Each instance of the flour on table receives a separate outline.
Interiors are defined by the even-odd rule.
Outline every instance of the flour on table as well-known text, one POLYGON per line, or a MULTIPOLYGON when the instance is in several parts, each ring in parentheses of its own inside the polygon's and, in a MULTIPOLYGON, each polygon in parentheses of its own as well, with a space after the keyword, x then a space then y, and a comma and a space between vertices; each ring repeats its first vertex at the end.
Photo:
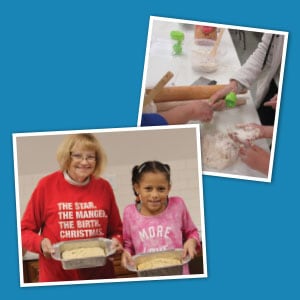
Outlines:
POLYGON ((224 169, 229 166, 236 162, 238 157, 239 147, 226 133, 218 132, 217 133, 204 135, 202 142, 202 158, 204 166, 215 169, 220 170, 224 169))

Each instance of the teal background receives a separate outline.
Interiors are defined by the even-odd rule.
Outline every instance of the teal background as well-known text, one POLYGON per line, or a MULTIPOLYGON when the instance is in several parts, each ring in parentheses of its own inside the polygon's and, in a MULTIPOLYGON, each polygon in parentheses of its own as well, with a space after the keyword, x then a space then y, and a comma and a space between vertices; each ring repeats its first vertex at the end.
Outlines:
POLYGON ((278 4, 259 1, 244 2, 234 1, 155 1, 31 1, 0 1, 0 99, 1 103, 0 148, 1 203, 0 218, 2 231, 1 252, 1 294, 18 299, 80 299, 84 297, 103 298, 163 299, 167 296, 176 299, 190 298, 209 299, 299 299, 299 203, 298 186, 299 150, 298 146, 299 126, 298 72, 299 68, 299 19, 294 6, 287 1, 278 4), (149 19, 150 15, 286 31, 289 37, 272 183, 264 183, 225 178, 203 176, 207 249, 208 279, 174 280, 20 288, 19 277, 12 139, 12 133, 84 129, 130 127, 136 125, 139 105, 149 19))

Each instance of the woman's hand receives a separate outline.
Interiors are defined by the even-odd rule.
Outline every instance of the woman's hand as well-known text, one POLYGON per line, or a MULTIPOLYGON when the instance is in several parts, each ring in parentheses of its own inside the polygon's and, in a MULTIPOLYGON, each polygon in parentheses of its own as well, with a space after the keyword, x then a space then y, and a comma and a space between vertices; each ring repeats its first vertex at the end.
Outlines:
POLYGON ((46 258, 50 258, 51 256, 52 253, 53 255, 55 251, 50 240, 47 238, 43 238, 41 242, 41 250, 43 254, 46 258))
POLYGON ((194 238, 190 238, 184 243, 183 248, 183 255, 184 259, 188 254, 192 260, 193 259, 197 253, 197 249, 196 251, 197 246, 197 242, 194 238))

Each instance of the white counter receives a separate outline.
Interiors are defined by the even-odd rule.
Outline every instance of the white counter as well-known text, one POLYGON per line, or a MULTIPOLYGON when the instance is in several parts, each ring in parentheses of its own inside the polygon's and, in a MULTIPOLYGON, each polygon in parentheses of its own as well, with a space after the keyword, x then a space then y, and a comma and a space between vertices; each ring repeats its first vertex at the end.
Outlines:
MULTIPOLYGON (((206 73, 194 70, 191 61, 191 50, 194 45, 194 25, 188 24, 183 24, 169 21, 154 20, 152 24, 152 32, 149 31, 148 46, 145 63, 145 88, 151 88, 169 71, 173 72, 174 76, 168 83, 167 86, 191 85, 197 79, 201 76, 217 81, 217 84, 227 84, 232 74, 240 68, 240 62, 231 38, 229 31, 225 30, 217 53, 218 67, 217 71, 210 73, 206 73), (179 30, 184 32, 185 37, 182 45, 183 51, 181 55, 173 55, 172 51, 172 47, 175 42, 171 38, 169 33, 173 30, 179 30)), ((198 121, 192 121, 189 123, 198 123, 201 127, 201 135, 205 134, 205 132, 215 130, 226 131, 226 129, 234 128, 236 124, 245 123, 254 123, 261 124, 253 101, 250 92, 240 97, 247 99, 247 104, 242 106, 214 113, 213 120, 208 124, 202 124, 198 121)), ((250 168, 239 159, 235 164, 225 169, 221 172, 214 170, 203 168, 203 173, 207 175, 213 175, 258 180, 266 180, 267 176, 250 168)), ((269 151, 269 146, 266 139, 256 141, 257 145, 269 151)))

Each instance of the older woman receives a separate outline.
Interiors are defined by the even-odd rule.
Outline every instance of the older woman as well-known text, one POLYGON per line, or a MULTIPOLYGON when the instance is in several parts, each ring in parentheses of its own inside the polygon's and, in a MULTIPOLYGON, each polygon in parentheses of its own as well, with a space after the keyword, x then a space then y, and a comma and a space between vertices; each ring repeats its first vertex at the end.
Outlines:
POLYGON ((60 166, 60 170, 46 176, 39 181, 29 201, 21 222, 22 247, 30 251, 39 253, 39 282, 114 278, 113 264, 108 260, 106 266, 73 270, 64 270, 60 262, 52 259, 53 244, 62 241, 100 237, 111 238, 117 250, 122 250, 122 223, 112 188, 107 181, 99 177, 106 163, 106 156, 100 144, 94 135, 86 133, 68 135, 57 151, 57 159, 60 166))

